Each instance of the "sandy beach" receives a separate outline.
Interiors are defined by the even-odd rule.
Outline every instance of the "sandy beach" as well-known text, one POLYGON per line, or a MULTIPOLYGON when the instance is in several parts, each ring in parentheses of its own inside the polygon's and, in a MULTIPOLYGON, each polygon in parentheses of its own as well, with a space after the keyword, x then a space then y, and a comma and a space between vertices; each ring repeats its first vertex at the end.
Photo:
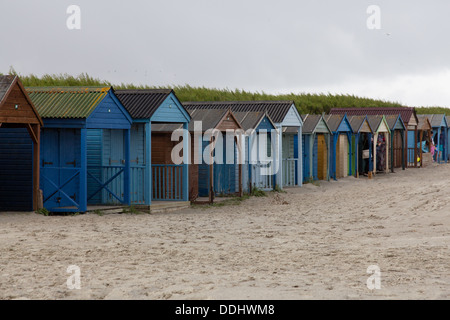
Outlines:
POLYGON ((285 193, 269 193, 267 197, 247 199, 239 205, 192 208, 165 214, 129 214, 58 216, 47 217, 33 213, 0 213, 0 299, 450 299, 450 164, 433 165, 426 168, 399 170, 393 174, 378 175, 373 179, 350 177, 337 181, 308 184, 300 188, 287 189, 285 193), (367 289, 367 267, 377 264, 381 271, 381 289, 367 289), (74 264, 80 268, 81 290, 67 288, 67 267, 74 264))

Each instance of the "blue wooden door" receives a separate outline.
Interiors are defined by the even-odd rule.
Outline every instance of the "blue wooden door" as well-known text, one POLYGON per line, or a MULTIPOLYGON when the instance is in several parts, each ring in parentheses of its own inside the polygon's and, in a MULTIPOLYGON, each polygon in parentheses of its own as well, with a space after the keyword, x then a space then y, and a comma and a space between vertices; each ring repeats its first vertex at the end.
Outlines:
POLYGON ((209 141, 202 141, 202 163, 198 165, 198 189, 199 197, 206 197, 209 195, 210 181, 210 165, 206 164, 203 158, 203 153, 205 149, 209 144, 209 141))
POLYGON ((235 176, 236 168, 236 164, 234 163, 230 164, 226 163, 227 153, 233 153, 232 157, 234 160, 234 153, 236 152, 236 148, 234 142, 227 148, 227 139, 223 139, 223 164, 214 163, 214 191, 216 196, 225 195, 231 195, 235 194, 236 186, 236 174, 235 176))
MULTIPOLYGON (((309 157, 309 135, 302 135, 302 143, 303 147, 302 151, 303 159, 303 181, 306 182, 309 180, 309 168, 310 164, 309 157)), ((298 150, 298 146, 297 149, 295 146, 299 144, 295 142, 299 141, 296 135, 294 138, 294 152, 295 154, 295 150, 298 150)))
POLYGON ((139 123, 141 124, 133 124, 131 128, 130 137, 130 151, 131 181, 131 185, 130 196, 132 204, 145 204, 145 172, 146 168, 145 149, 145 124, 139 123))
POLYGON ((45 129, 42 131, 41 144, 41 187, 43 191, 44 207, 49 210, 61 208, 77 208, 79 203, 80 161, 81 163, 80 150, 81 145, 80 136, 80 130, 76 129, 45 129))
POLYGON ((318 180, 318 136, 316 135, 314 140, 313 151, 313 178, 314 180, 318 180))
POLYGON ((120 204, 124 196, 124 190, 123 179, 125 163, 124 146, 124 138, 122 130, 108 130, 104 130, 104 136, 103 140, 104 144, 103 149, 103 182, 107 187, 103 189, 102 194, 103 204, 111 204, 115 205, 120 204))

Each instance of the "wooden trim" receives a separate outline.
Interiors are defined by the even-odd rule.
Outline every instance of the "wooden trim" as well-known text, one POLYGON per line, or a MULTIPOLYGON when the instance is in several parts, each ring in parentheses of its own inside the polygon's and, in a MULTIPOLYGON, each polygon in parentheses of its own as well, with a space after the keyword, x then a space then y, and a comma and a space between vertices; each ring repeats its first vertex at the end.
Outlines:
POLYGON ((33 143, 37 144, 39 142, 37 136, 32 127, 30 124, 27 124, 27 127, 26 127, 29 134, 33 141, 33 143))
POLYGON ((216 128, 220 127, 220 126, 228 115, 230 115, 238 126, 238 129, 243 129, 240 123, 236 118, 232 112, 231 113, 231 109, 229 109, 219 121, 217 125, 216 124, 216 128))
POLYGON ((40 125, 43 126, 43 121, 40 116, 37 110, 23 85, 18 77, 16 75, 16 82, 27 100, 36 116, 36 117, 38 120, 40 125))
POLYGON ((16 75, 13 80, 13 81, 8 89, 5 93, 3 97, 3 99, 4 100, 0 101, 0 109, 3 105, 7 100, 9 95, 13 89, 14 86, 17 81, 18 77, 16 75))
MULTIPOLYGON (((40 141, 40 124, 36 125, 33 125, 36 133, 35 138, 33 152, 33 210, 37 211, 39 209, 40 197, 40 141)), ((31 127, 29 129, 33 131, 31 127)))

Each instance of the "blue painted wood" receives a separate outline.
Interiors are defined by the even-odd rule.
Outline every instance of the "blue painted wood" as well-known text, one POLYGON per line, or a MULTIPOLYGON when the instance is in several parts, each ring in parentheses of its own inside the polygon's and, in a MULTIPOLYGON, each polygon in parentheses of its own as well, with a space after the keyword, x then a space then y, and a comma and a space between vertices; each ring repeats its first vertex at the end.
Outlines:
POLYGON ((86 120, 84 119, 68 119, 60 118, 62 119, 56 118, 45 118, 44 120, 43 118, 44 128, 56 128, 54 129, 61 128, 85 128, 86 126, 86 120))
POLYGON ((182 105, 173 93, 171 93, 159 107, 152 116, 151 121, 154 122, 162 122, 166 123, 170 122, 181 123, 188 123, 190 120, 190 116, 182 106, 182 105))
POLYGON ((408 131, 408 139, 407 137, 408 145, 408 162, 410 163, 414 163, 414 157, 415 139, 415 132, 413 131, 408 131))
POLYGON ((145 186, 144 191, 144 198, 145 204, 151 205, 152 198, 153 178, 153 173, 151 165, 151 122, 147 122, 145 125, 145 142, 144 140, 145 146, 145 176, 144 180, 145 186))
MULTIPOLYGON (((91 129, 87 131, 87 165, 89 169, 89 173, 93 176, 88 175, 87 180, 87 194, 90 195, 98 188, 98 184, 96 183, 95 178, 103 182, 102 168, 101 170, 102 162, 102 155, 103 137, 103 133, 102 129, 91 129)), ((101 204, 102 200, 101 193, 97 193, 94 197, 90 199, 89 204, 101 204)))
POLYGON ((79 204, 79 211, 83 212, 87 211, 87 174, 88 170, 87 161, 87 152, 88 154, 87 145, 87 129, 81 129, 80 132, 80 149, 79 147, 80 153, 80 180, 79 178, 80 184, 79 191, 80 195, 79 204))
POLYGON ((257 133, 258 132, 262 130, 266 130, 268 133, 272 130, 275 130, 275 126, 272 123, 267 117, 268 116, 264 116, 264 117, 261 121, 256 129, 257 133))
MULTIPOLYGON (((185 122, 183 125, 184 132, 183 141, 183 160, 182 175, 183 173, 182 180, 182 200, 187 201, 189 200, 189 170, 190 152, 190 148, 189 137, 190 139, 188 128, 189 123, 185 122)), ((181 183, 179 183, 180 188, 181 187, 181 183)))
MULTIPOLYGON (((302 151, 303 157, 303 181, 306 182, 309 180, 310 174, 310 165, 309 156, 310 158, 309 151, 309 145, 310 135, 303 135, 302 137, 303 143, 303 147, 302 151)), ((296 146, 297 142, 298 138, 296 136, 295 138, 294 145, 296 146)), ((298 147, 296 147, 296 149, 297 151, 298 147)))
POLYGON ((26 129, 13 129, 0 127, 0 211, 33 211, 33 196, 32 192, 33 184, 33 176, 32 172, 33 162, 33 144, 26 129))
POLYGON ((82 150, 81 137, 81 131, 78 129, 47 129, 43 128, 41 135, 41 167, 40 171, 41 175, 41 187, 43 191, 44 199, 44 206, 47 210, 60 209, 70 207, 67 211, 77 212, 81 210, 80 203, 81 192, 83 188, 80 174, 82 150))
MULTIPOLYGON (((198 165, 198 189, 199 197, 206 197, 209 195, 210 183, 210 166, 202 160, 202 163, 198 165)), ((202 155, 206 148, 209 144, 209 141, 202 141, 202 155)), ((202 159, 204 158, 199 158, 202 159)))
POLYGON ((318 180, 318 138, 316 134, 315 136, 313 148, 313 178, 314 180, 318 180))
POLYGON ((123 180, 124 188, 123 203, 129 205, 131 204, 130 192, 131 188, 131 182, 130 175, 131 171, 130 154, 130 143, 131 145, 130 136, 130 129, 126 129, 125 131, 124 129, 124 150, 125 156, 124 154, 125 162, 124 175, 123 180))
POLYGON ((131 126, 132 120, 130 116, 123 106, 111 90, 106 95, 102 100, 86 121, 86 127, 90 129, 96 129, 100 128, 105 129, 129 129, 131 126))

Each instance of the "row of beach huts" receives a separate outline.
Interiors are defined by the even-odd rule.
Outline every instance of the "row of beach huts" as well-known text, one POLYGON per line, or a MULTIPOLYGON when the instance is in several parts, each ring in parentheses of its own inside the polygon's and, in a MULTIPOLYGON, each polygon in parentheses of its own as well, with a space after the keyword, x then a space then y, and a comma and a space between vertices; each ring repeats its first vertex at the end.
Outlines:
POLYGON ((269 190, 300 186, 304 183, 319 180, 339 179, 348 176, 361 177, 426 166, 430 162, 445 163, 449 157, 449 118, 444 115, 417 115, 414 108, 364 108, 332 109, 328 115, 300 115, 293 101, 180 102, 173 90, 115 90, 111 87, 24 87, 17 76, 0 75, 0 211, 29 211, 44 208, 50 212, 86 212, 97 208, 134 206, 143 210, 152 210, 161 206, 188 206, 191 202, 210 203, 219 197, 240 195, 260 189, 269 190), (223 133, 230 131, 246 133, 239 136, 224 137, 220 145, 214 135, 206 135, 212 130, 223 133), (181 147, 181 162, 174 161, 174 150, 181 147), (180 131, 181 139, 172 142, 175 130, 180 131), (205 161, 209 156, 217 161, 205 161), (267 158, 259 158, 261 151, 267 158), (195 123, 201 123, 200 130, 195 123))

